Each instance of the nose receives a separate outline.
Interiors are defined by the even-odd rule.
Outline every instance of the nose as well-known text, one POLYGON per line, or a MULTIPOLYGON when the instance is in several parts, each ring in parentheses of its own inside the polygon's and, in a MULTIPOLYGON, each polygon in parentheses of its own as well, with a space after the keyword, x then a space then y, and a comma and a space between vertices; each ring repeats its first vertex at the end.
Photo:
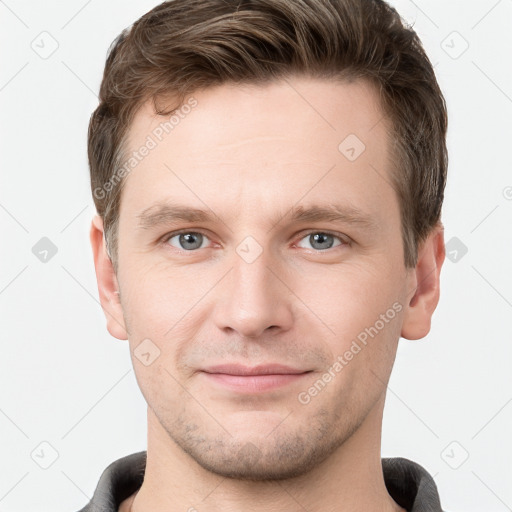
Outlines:
POLYGON ((287 330, 291 327, 293 320, 292 303, 293 295, 285 283, 282 276, 283 272, 267 256, 264 251, 255 261, 249 262, 235 254, 232 269, 223 281, 220 292, 215 303, 214 320, 218 328, 224 331, 236 331, 240 337, 255 338, 268 334, 264 332, 273 329, 276 333, 282 330, 287 330))

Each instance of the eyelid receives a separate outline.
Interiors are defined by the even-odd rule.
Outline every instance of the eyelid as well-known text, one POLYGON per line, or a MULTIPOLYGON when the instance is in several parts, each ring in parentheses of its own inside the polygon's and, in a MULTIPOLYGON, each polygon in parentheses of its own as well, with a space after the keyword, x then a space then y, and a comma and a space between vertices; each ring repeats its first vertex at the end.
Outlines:
MULTIPOLYGON (((295 238, 299 237, 298 242, 310 234, 316 233, 320 233, 336 237, 340 240, 341 244, 332 248, 340 247, 351 244, 351 239, 343 233, 329 230, 315 229, 311 229, 302 231, 293 236, 295 238)), ((191 228, 185 229, 187 228, 167 233, 162 237, 160 242, 164 244, 174 237, 184 233, 197 233, 201 234, 209 239, 209 235, 204 230, 191 228)), ((172 248, 182 252, 190 253, 197 252, 197 250, 191 251, 187 251, 174 247, 172 248)), ((315 252, 320 253, 329 251, 331 249, 323 250, 312 250, 315 252)))
POLYGON ((303 232, 302 231, 295 236, 301 236, 301 239, 310 234, 315 233, 320 233, 333 236, 338 238, 345 244, 350 244, 351 240, 347 235, 343 233, 330 230, 314 229, 310 229, 303 232))
MULTIPOLYGON (((159 243, 165 244, 172 238, 178 235, 186 233, 196 233, 201 234, 209 239, 210 239, 209 235, 204 231, 200 229, 188 228, 190 229, 183 229, 167 233, 159 240, 159 243)), ((169 246, 179 251, 188 253, 197 252, 197 250, 193 251, 185 251, 184 249, 180 249, 172 246, 169 246)))

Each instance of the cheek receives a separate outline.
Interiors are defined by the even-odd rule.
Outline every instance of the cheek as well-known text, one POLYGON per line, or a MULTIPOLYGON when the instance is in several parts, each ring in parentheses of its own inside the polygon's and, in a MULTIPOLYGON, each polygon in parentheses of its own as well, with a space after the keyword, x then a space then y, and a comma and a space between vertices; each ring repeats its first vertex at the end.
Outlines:
POLYGON ((360 265, 351 267, 342 265, 335 267, 327 274, 318 272, 317 274, 310 272, 307 277, 301 276, 295 279, 291 287, 311 313, 317 314, 318 318, 330 327, 330 338, 339 339, 347 340, 366 328, 374 325, 377 320, 391 308, 389 316, 396 317, 398 307, 393 308, 393 304, 402 302, 403 286, 402 282, 404 278, 396 273, 392 268, 386 268, 385 261, 380 268, 360 265))
MULTIPOLYGON (((393 364, 401 328, 404 307, 400 277, 396 272, 375 269, 362 269, 340 272, 330 280, 328 284, 308 297, 315 303, 311 308, 330 329, 323 341, 327 346, 333 364, 338 361, 338 372, 332 369, 336 374, 337 387, 346 389, 356 386, 352 391, 357 395, 372 387, 376 392, 380 390, 389 377, 393 364)), ((315 322, 307 326, 311 335, 319 323, 315 322)))
POLYGON ((187 406, 189 396, 185 389, 184 385, 180 380, 173 367, 166 358, 166 354, 164 350, 150 365, 143 364, 132 352, 132 359, 134 371, 139 388, 149 406, 159 417, 162 420, 166 418, 169 420, 183 416, 184 411, 187 406))
POLYGON ((186 323, 188 317, 193 316, 193 307, 200 297, 208 291, 208 284, 211 280, 202 277, 183 268, 177 269, 165 268, 161 265, 142 265, 132 266, 130 274, 123 281, 123 293, 124 297, 123 306, 125 315, 129 318, 134 331, 141 335, 152 335, 159 339, 163 339, 173 334, 173 330, 186 323))
MULTIPOLYGON (((183 352, 187 352, 191 347, 200 345, 199 331, 209 317, 208 300, 201 300, 212 286, 210 276, 200 276, 184 269, 174 270, 154 266, 142 271, 132 269, 132 273, 123 288, 124 296, 123 308, 125 316, 128 320, 130 332, 129 337, 130 348, 135 372, 142 390, 146 390, 149 394, 153 391, 175 402, 175 398, 179 396, 188 376, 187 369, 183 370, 179 365, 183 352), (146 365, 148 358, 155 362, 146 365)), ((150 404, 151 397, 145 394, 145 398, 150 404)))

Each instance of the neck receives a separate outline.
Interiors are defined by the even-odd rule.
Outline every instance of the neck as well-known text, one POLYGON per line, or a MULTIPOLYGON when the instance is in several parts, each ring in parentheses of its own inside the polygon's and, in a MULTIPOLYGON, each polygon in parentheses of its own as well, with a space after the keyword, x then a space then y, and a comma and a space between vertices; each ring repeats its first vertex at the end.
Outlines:
POLYGON ((260 512, 295 512, 299 510, 330 512, 351 511, 380 512, 403 511, 389 495, 384 484, 380 453, 383 400, 378 403, 351 437, 330 456, 308 473, 291 479, 275 481, 244 481, 222 477, 204 469, 172 441, 150 409, 148 407, 148 441, 147 460, 144 481, 139 491, 122 504, 119 512, 148 512, 155 509, 164 512, 186 511, 191 512, 237 512, 241 511, 260 512))

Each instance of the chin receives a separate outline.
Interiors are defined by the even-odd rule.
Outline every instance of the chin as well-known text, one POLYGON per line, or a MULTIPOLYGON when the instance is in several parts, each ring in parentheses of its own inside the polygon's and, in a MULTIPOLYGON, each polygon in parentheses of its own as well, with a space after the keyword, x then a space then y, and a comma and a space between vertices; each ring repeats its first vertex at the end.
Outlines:
POLYGON ((248 435, 240 437, 239 433, 232 436, 226 435, 216 439, 196 435, 185 439, 174 439, 180 447, 204 469, 222 477, 239 480, 254 481, 267 481, 284 480, 301 476, 309 472, 317 466, 336 450, 344 440, 331 436, 324 436, 320 430, 310 430, 306 432, 274 432, 254 436, 248 435))

